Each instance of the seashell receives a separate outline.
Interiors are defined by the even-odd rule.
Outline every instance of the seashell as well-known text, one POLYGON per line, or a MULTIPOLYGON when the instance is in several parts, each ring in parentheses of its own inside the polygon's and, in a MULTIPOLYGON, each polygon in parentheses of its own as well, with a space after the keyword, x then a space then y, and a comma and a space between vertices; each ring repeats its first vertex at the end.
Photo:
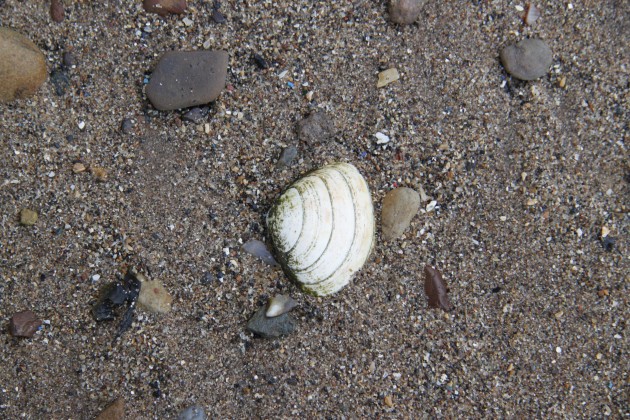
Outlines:
POLYGON ((372 202, 367 183, 355 167, 347 163, 333 163, 311 172, 291 185, 279 198, 267 215, 267 225, 279 262, 289 277, 293 280, 306 292, 319 296, 335 293, 346 285, 367 260, 374 242, 375 222, 372 202))

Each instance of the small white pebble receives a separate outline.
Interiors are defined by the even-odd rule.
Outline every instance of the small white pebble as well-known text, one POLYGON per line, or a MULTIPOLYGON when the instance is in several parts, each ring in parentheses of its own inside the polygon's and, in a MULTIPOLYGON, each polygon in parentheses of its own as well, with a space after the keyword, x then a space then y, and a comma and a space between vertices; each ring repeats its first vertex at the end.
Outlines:
POLYGON ((86 124, 84 121, 80 121, 78 124, 78 128, 81 130, 83 130, 85 128, 86 124))
POLYGON ((92 276, 92 281, 96 281, 95 282, 99 280, 100 280, 101 276, 98 274, 96 274, 92 276))
POLYGON ((515 8, 516 10, 520 12, 524 11, 524 7, 520 5, 516 5, 515 8))
POLYGON ((504 222, 508 219, 507 218, 506 216, 500 216, 500 220, 504 222))
POLYGON ((390 138, 386 135, 380 132, 378 132, 373 135, 377 138, 377 144, 385 144, 389 142, 390 140, 390 138))
POLYGON ((289 71, 285 70, 283 71, 277 76, 281 79, 285 77, 288 72, 289 71))
POLYGON ((193 21, 187 17, 186 17, 182 19, 182 21, 185 25, 189 27, 193 25, 193 21))
POLYGON ((606 193, 608 196, 612 196, 613 192, 613 191, 612 189, 608 189, 606 192, 606 193))
POLYGON ((433 200, 427 204, 426 209, 425 207, 426 212, 430 212, 430 211, 434 210, 437 205, 437 201, 433 200))
POLYGON ((48 173, 48 177, 51 178, 53 178, 55 176, 55 172, 53 171, 52 171, 48 173))
POLYGON ((561 347, 556 347, 556 353, 561 354, 562 352, 562 351, 561 347))

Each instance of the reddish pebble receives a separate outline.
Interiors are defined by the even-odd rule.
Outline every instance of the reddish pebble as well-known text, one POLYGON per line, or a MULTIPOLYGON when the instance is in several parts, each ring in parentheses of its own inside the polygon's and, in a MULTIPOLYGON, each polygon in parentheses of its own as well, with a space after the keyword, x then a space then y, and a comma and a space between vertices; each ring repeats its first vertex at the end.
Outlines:
POLYGON ((162 16, 166 16, 170 14, 180 14, 184 13, 187 8, 186 0, 143 0, 143 6, 146 11, 152 13, 156 13, 162 16))
POLYGON ((63 5, 62 0, 51 0, 50 13, 51 17, 53 21, 59 23, 63 21, 65 17, 65 13, 63 5))
POLYGON ((31 338, 41 325, 42 321, 30 310, 15 313, 10 320, 9 330, 12 336, 23 337, 31 338))

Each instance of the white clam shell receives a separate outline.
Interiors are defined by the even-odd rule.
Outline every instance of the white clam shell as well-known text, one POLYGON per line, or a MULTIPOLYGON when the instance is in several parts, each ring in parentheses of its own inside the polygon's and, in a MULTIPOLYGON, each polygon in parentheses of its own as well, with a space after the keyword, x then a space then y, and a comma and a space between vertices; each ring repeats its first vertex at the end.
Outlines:
POLYGON ((280 197, 270 210, 267 219, 267 224, 279 261, 289 276, 299 284, 304 291, 320 296, 328 295, 336 292, 348 284, 353 276, 363 265, 369 256, 374 242, 375 223, 373 206, 367 183, 355 167, 347 163, 334 163, 311 172, 291 185, 280 197))

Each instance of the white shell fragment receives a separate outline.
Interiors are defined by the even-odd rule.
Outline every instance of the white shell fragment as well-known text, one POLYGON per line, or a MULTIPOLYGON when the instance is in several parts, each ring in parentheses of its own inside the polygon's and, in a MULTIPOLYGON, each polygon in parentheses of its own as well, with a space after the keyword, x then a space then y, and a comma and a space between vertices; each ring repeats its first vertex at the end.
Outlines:
POLYGON ((311 172, 291 185, 279 198, 267 215, 267 226, 280 263, 286 272, 304 291, 320 296, 328 295, 336 292, 348 284, 355 273, 360 270, 370 254, 374 241, 375 224, 373 206, 367 183, 355 167, 346 163, 334 163, 311 172))
POLYGON ((269 301, 265 316, 269 318, 276 317, 281 315, 290 311, 297 306, 297 302, 289 296, 285 295, 277 295, 272 298, 269 301))

